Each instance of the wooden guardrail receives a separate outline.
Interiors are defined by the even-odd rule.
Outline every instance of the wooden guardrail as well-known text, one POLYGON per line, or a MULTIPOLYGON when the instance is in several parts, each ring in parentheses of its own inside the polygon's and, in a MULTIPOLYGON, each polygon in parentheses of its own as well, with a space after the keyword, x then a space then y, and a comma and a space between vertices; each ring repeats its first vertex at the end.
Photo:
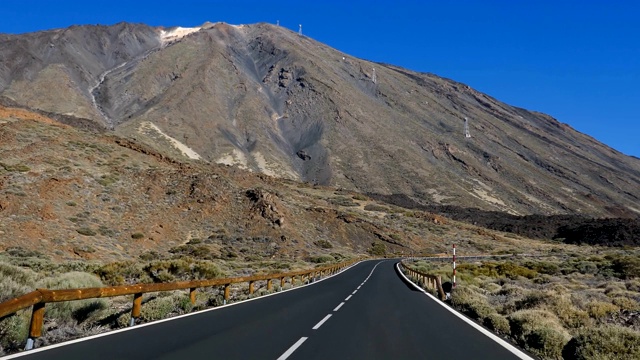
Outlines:
POLYGON ((52 290, 46 289, 39 289, 19 297, 0 303, 0 318, 14 314, 18 311, 29 307, 33 307, 26 350, 32 349, 36 338, 41 337, 45 310, 45 305, 49 303, 121 296, 134 295, 131 316, 131 326, 135 324, 135 320, 140 317, 143 293, 189 289, 189 296, 191 303, 195 305, 195 295, 198 288, 217 286, 224 286, 224 303, 226 304, 230 297, 230 284, 249 282, 249 287, 248 291, 250 295, 254 293, 254 282, 267 280, 267 290, 272 290, 273 280, 280 280, 280 289, 284 287, 286 278, 290 278, 291 284, 295 285, 297 276, 302 284, 307 279, 332 275, 360 260, 358 259, 317 268, 286 273, 279 273, 253 276, 163 283, 137 284, 108 287, 52 290))
POLYGON ((441 276, 428 274, 421 272, 410 267, 403 261, 400 262, 401 267, 406 271, 408 275, 412 277, 417 281, 420 286, 435 290, 436 290, 441 300, 446 300, 446 295, 442 287, 441 276))

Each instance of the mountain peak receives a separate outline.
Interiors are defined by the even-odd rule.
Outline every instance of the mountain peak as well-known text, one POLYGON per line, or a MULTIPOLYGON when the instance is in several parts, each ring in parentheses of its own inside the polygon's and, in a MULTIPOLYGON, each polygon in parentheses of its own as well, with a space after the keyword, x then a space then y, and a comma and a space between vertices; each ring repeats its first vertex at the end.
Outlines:
POLYGON ((640 198, 640 163, 637 158, 625 156, 545 114, 512 107, 460 83, 429 74, 359 59, 289 30, 272 24, 234 25, 208 22, 198 27, 155 28, 144 25, 123 23, 105 27, 74 27, 62 32, 48 32, 11 36, 0 52, 0 61, 7 65, 0 70, 0 100, 43 112, 81 119, 175 156, 231 165, 265 174, 382 195, 405 194, 424 204, 456 205, 521 214, 583 213, 598 216, 614 215, 607 209, 623 209, 631 215, 640 213, 636 205, 640 198))

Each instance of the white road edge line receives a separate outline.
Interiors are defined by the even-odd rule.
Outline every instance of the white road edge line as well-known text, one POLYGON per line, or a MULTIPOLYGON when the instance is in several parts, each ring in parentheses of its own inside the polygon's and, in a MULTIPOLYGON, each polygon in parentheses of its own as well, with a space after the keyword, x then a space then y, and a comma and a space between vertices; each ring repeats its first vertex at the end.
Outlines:
POLYGON ((3 357, 0 357, 0 360, 7 360, 27 356, 34 353, 41 352, 60 347, 90 340, 97 338, 113 335, 122 332, 135 330, 140 328, 178 319, 201 314, 207 312, 214 311, 240 304, 261 299, 291 291, 297 290, 308 286, 312 286, 318 283, 339 275, 359 264, 368 261, 374 261, 373 259, 360 261, 344 269, 337 273, 305 285, 298 286, 285 290, 253 298, 240 301, 195 312, 155 321, 121 329, 110 331, 103 333, 72 340, 60 343, 41 347, 26 351, 24 351, 3 357))
POLYGON ((349 295, 346 299, 345 297, 345 301, 348 301, 352 296, 353 295, 349 295))
POLYGON ((346 303, 344 302, 342 302, 332 311, 336 312, 346 303))
POLYGON ((427 292, 422 288, 414 283, 407 277, 403 274, 399 267, 399 263, 397 263, 396 267, 401 276, 411 284, 417 289, 425 294, 432 299, 437 303, 458 317, 471 326, 485 335, 499 344, 519 358, 525 360, 535 360, 523 352, 521 350, 510 344, 496 335, 477 324, 459 313, 455 310, 448 306, 431 294, 427 292))
POLYGON ((292 345, 289 349, 278 358, 276 359, 279 360, 284 360, 288 358, 292 353, 308 339, 308 337, 301 337, 297 342, 292 345))
POLYGON ((333 314, 328 314, 328 315, 315 325, 315 326, 311 329, 316 330, 322 326, 332 315, 333 314))

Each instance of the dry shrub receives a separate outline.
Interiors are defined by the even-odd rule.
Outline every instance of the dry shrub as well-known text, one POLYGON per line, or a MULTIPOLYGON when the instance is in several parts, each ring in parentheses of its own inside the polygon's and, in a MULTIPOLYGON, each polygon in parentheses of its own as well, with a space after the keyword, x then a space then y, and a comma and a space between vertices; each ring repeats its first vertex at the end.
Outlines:
POLYGON ((626 284, 623 282, 616 282, 612 281, 607 283, 603 284, 605 287, 605 294, 609 294, 613 292, 626 291, 627 289, 626 284))
POLYGON ((552 284, 546 287, 546 289, 553 292, 557 294, 566 294, 570 292, 567 288, 559 283, 552 283, 552 284))
POLYGON ((520 346, 538 356, 550 359, 561 359, 563 346, 572 338, 568 332, 564 329, 555 315, 547 311, 541 310, 523 310, 511 314, 508 318, 512 336, 520 346))
POLYGON ((483 319, 495 311, 489 304, 485 295, 483 295, 474 291, 468 287, 458 287, 452 293, 452 299, 451 303, 453 307, 472 318, 481 320, 483 319))
POLYGON ((640 332, 624 327, 610 325, 597 328, 583 328, 578 333, 565 347, 563 351, 564 358, 569 359, 583 360, 592 359, 606 360, 623 359, 640 359, 640 332))
POLYGON ((502 286, 498 284, 491 282, 486 282, 482 284, 481 283, 481 287, 490 293, 495 293, 499 292, 502 288, 502 286))
POLYGON ((489 329, 494 332, 498 334, 506 334, 506 335, 510 334, 510 329, 509 320, 505 317, 497 313, 492 313, 487 316, 483 321, 483 325, 484 325, 489 329))
POLYGON ((12 298, 26 294, 34 290, 35 281, 37 278, 37 274, 31 270, 4 263, 0 263, 0 302, 3 302, 12 298))
POLYGON ((587 311, 591 317, 598 320, 603 318, 612 313, 617 312, 621 309, 612 303, 600 301, 593 301, 587 305, 587 311))
POLYGON ((631 279, 633 280, 628 280, 625 282, 626 288, 629 291, 631 291, 640 293, 640 279, 631 279))
POLYGON ((23 348, 28 334, 28 330, 31 314, 30 309, 26 309, 15 314, 4 318, 0 320, 0 356, 8 353, 17 351, 23 348))
POLYGON ((640 310, 640 303, 639 303, 633 299, 627 297, 621 296, 612 299, 612 303, 619 307, 620 309, 625 310, 637 311, 640 310))
MULTIPOLYGON (((71 322, 76 323, 86 319, 89 313, 98 310, 106 308, 108 303, 107 299, 88 299, 86 300, 72 301, 52 303, 46 305, 46 314, 45 318, 48 320, 55 319, 62 322, 71 322)), ((69 272, 52 277, 46 278, 38 283, 38 288, 55 289, 69 289, 103 287, 101 280, 95 275, 82 272, 69 272)))
POLYGON ((591 321, 588 312, 577 308, 571 301, 569 296, 566 294, 556 298, 550 308, 558 317, 567 328, 578 328, 591 325, 591 321))
POLYGON ((509 284, 509 283, 503 285, 501 290, 498 293, 498 295, 503 295, 512 298, 521 298, 527 295, 530 291, 520 286, 513 284, 509 284))
MULTIPOLYGON (((173 292, 169 293, 162 293, 143 302, 140 315, 137 321, 138 323, 142 323, 160 320, 170 317, 170 316, 183 314, 189 312, 193 307, 190 302, 189 297, 183 292, 173 292)), ((116 320, 119 327, 124 327, 128 326, 132 315, 128 312, 123 314, 116 320)))
POLYGON ((535 309, 546 310, 555 314, 567 328, 577 328, 591 324, 588 313, 575 307, 568 294, 557 294, 550 291, 533 291, 521 300, 515 303, 517 310, 535 309))
MULTIPOLYGON (((0 263, 0 303, 30 292, 34 290, 37 274, 31 270, 4 263, 0 263)), ((4 351, 11 352, 18 350, 23 346, 28 333, 28 327, 31 312, 29 308, 14 314, 0 319, 0 356, 4 351)))
POLYGON ((142 266, 138 263, 133 261, 125 261, 123 262, 116 262, 104 265, 96 271, 97 275, 106 283, 109 285, 119 285, 141 283, 149 283, 153 280, 142 270, 142 266))
POLYGON ((608 298, 623 297, 627 297, 635 299, 639 301, 640 301, 640 293, 635 292, 631 291, 621 290, 617 290, 607 293, 608 298))

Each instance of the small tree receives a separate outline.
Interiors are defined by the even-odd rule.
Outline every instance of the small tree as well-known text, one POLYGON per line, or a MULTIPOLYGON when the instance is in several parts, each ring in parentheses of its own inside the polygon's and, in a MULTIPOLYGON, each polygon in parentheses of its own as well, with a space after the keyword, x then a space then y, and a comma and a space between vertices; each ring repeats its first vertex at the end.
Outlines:
POLYGON ((385 244, 377 242, 373 242, 371 245, 371 249, 369 251, 370 255, 377 256, 385 256, 386 254, 386 248, 385 244))

